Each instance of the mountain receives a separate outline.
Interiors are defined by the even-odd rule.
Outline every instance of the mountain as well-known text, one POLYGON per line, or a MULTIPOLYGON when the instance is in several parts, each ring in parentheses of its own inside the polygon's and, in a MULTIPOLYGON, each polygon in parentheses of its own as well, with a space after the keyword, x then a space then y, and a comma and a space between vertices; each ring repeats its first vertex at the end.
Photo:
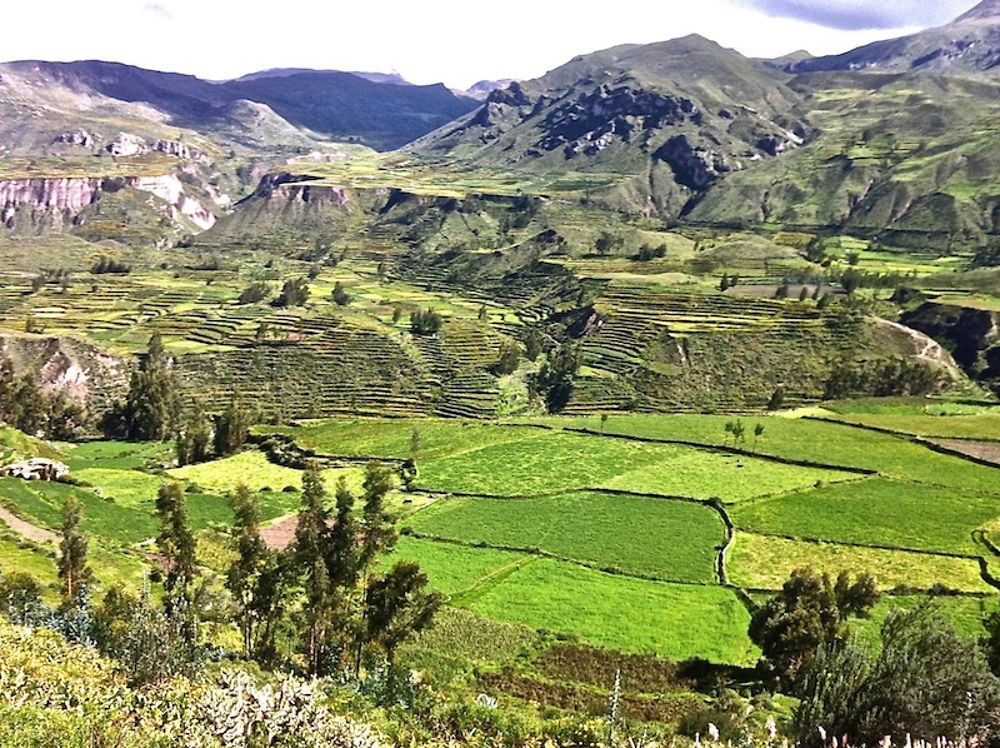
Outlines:
POLYGON ((500 79, 498 80, 482 80, 475 83, 465 91, 465 95, 477 100, 482 101, 486 99, 493 91, 507 88, 510 84, 514 82, 514 79, 500 79))
MULTIPOLYGON (((254 72, 233 80, 240 81, 257 80, 263 78, 280 78, 303 73, 330 73, 342 71, 324 70, 318 70, 307 68, 272 68, 254 72)), ((413 85, 397 72, 386 73, 355 71, 346 71, 351 74, 376 83, 388 83, 398 85, 413 85)))
POLYGON ((631 206, 655 203, 658 211, 678 213, 692 196, 726 175, 799 146, 808 135, 806 125, 794 112, 801 97, 784 83, 786 75, 697 35, 652 45, 625 45, 579 57, 537 79, 493 91, 476 111, 413 143, 413 151, 429 156, 459 158, 481 166, 546 173, 556 170, 610 172, 635 177, 626 188, 631 206))
POLYGON ((798 73, 825 71, 907 72, 916 70, 952 75, 1000 76, 1000 0, 986 0, 949 24, 904 37, 872 43, 838 55, 791 61, 784 67, 791 72, 798 73))
POLYGON ((360 142, 381 149, 396 148, 471 110, 477 102, 455 95, 442 85, 418 86, 376 82, 359 75, 335 71, 325 72, 267 71, 238 80, 214 83, 188 75, 152 71, 118 63, 87 61, 64 63, 24 61, 5 64, 6 70, 32 81, 40 88, 55 87, 83 95, 98 94, 109 99, 150 106, 172 125, 207 131, 228 119, 232 105, 247 100, 267 107, 295 127, 327 139, 360 142))

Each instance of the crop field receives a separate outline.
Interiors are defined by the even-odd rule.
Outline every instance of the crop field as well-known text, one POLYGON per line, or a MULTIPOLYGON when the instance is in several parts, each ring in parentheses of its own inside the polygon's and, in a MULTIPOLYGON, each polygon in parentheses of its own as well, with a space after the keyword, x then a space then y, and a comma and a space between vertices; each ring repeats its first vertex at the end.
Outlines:
MULTIPOLYGON (((698 701, 677 674, 678 662, 696 657, 728 667, 752 665, 758 654, 746 633, 753 606, 777 591, 792 570, 808 566, 827 573, 871 572, 886 595, 871 618, 850 624, 862 641, 875 642, 878 624, 890 610, 934 602, 965 636, 980 636, 983 617, 1000 605, 994 574, 1000 564, 988 542, 1000 535, 1000 471, 956 455, 935 453, 912 432, 926 421, 943 425, 939 433, 975 433, 996 414, 988 408, 946 403, 889 401, 856 405, 863 413, 822 410, 823 420, 795 413, 743 417, 748 436, 735 444, 723 426, 732 416, 611 414, 604 422, 594 417, 518 418, 494 422, 433 418, 382 419, 352 416, 254 428, 256 437, 278 434, 335 465, 324 472, 328 490, 341 475, 358 492, 364 459, 383 459, 391 466, 413 457, 418 475, 410 491, 399 485, 389 498, 401 535, 394 553, 383 561, 415 560, 448 604, 437 625, 403 649, 412 663, 445 681, 549 705, 597 713, 608 697, 607 667, 637 673, 623 707, 638 719, 675 720, 698 701), (835 421, 847 417, 883 419, 892 434, 835 421)), ((106 441, 44 445, 8 433, 4 439, 12 454, 44 450, 69 464, 77 486, 0 479, 2 506, 49 533, 59 529, 62 502, 71 494, 82 500, 99 593, 115 582, 137 587, 151 566, 149 541, 159 532, 152 505, 162 481, 176 479, 185 490, 188 514, 199 537, 199 558, 211 573, 220 574, 230 554, 225 534, 233 519, 227 496, 241 481, 257 492, 264 521, 287 527, 301 506, 301 471, 276 463, 263 449, 250 445, 235 456, 173 469, 171 445, 106 441)), ((31 543, 6 530, 0 537, 0 569, 28 569, 47 584, 47 597, 55 599, 55 549, 51 542, 31 543)))
POLYGON ((828 486, 736 506, 731 511, 733 522, 738 528, 765 533, 785 534, 793 537, 945 553, 978 554, 984 549, 974 538, 974 532, 997 515, 996 497, 965 493, 958 490, 880 478, 875 478, 846 484, 828 486))
POLYGON ((637 575, 677 581, 714 582, 717 550, 725 541, 725 527, 717 511, 698 504, 595 493, 578 493, 533 499, 442 499, 418 513, 407 523, 421 534, 458 540, 478 545, 528 549, 532 548, 600 568, 612 567, 637 575))
POLYGON ((754 589, 778 589, 793 570, 810 566, 827 571, 834 575, 844 570, 852 574, 867 572, 875 576, 877 583, 882 590, 902 589, 929 590, 938 585, 960 592, 991 594, 997 591, 982 578, 978 560, 974 558, 959 558, 908 551, 803 541, 738 532, 728 559, 731 581, 738 586, 754 589))
POLYGON ((588 643, 621 651, 654 654, 677 661, 699 656, 717 662, 748 663, 754 659, 753 648, 745 635, 750 614, 732 591, 717 587, 651 582, 604 574, 554 560, 540 559, 524 566, 467 603, 473 611, 487 616, 550 630, 571 633, 588 643))

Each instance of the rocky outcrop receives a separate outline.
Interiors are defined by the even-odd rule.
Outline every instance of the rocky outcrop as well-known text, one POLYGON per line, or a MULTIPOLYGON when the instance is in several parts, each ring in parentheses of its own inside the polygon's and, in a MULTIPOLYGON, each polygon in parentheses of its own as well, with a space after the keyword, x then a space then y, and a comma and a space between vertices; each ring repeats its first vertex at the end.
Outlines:
POLYGON ((92 148, 100 138, 100 134, 93 134, 82 129, 81 130, 62 133, 56 136, 53 142, 57 144, 62 144, 87 148, 92 148))
POLYGON ((45 458, 32 458, 15 462, 3 468, 3 475, 19 478, 25 480, 33 480, 56 481, 61 480, 69 475, 69 468, 63 463, 45 458))
POLYGON ((155 152, 174 156, 180 159, 207 162, 209 158, 202 152, 176 140, 159 139, 149 143, 142 137, 128 133, 119 133, 117 138, 106 146, 105 150, 112 155, 125 157, 155 152))
POLYGON ((903 316, 902 323, 931 337, 948 349, 958 364, 969 376, 1000 393, 1000 313, 964 307, 927 302, 903 316))
POLYGON ((39 387, 48 392, 61 392, 71 399, 83 405, 92 416, 98 415, 108 408, 112 402, 123 397, 127 389, 130 372, 130 361, 112 355, 95 345, 69 338, 14 335, 0 336, 0 360, 10 361, 16 374, 27 371, 36 372, 39 387))
POLYGON ((97 177, 81 178, 41 178, 0 180, 0 220, 6 229, 19 228, 19 222, 30 220, 34 225, 26 228, 37 229, 71 225, 85 208, 99 201, 104 193, 117 191, 127 187, 152 194, 170 204, 174 219, 182 217, 204 231, 215 223, 215 215, 197 200, 186 194, 183 184, 176 175, 169 174, 160 176, 115 178, 111 179, 97 177), (32 215, 25 219, 25 209, 32 215))
POLYGON ((630 143, 634 134, 649 132, 668 126, 674 126, 687 122, 697 125, 702 121, 701 112, 693 101, 683 97, 662 95, 651 91, 623 85, 615 87, 602 86, 552 109, 543 121, 546 136, 536 145, 547 152, 563 146, 567 159, 582 154, 592 156, 615 142, 630 143))
POLYGON ((653 154, 654 158, 665 162, 671 167, 676 182, 694 191, 701 191, 707 188, 722 175, 732 170, 724 155, 704 146, 692 144, 684 133, 672 137, 653 154))

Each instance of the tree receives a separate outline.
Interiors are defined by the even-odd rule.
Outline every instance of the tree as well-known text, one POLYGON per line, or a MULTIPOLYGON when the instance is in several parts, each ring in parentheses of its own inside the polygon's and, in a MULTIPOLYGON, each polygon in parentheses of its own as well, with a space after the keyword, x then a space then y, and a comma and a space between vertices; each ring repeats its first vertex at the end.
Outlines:
POLYGON ((360 533, 362 539, 359 560, 359 564, 362 569, 367 569, 380 554, 390 552, 395 546, 397 535, 393 518, 386 508, 386 497, 393 487, 392 471, 380 462, 371 462, 366 467, 363 485, 363 506, 360 533))
POLYGON ((412 334, 422 336, 427 336, 434 335, 440 330, 442 323, 442 318, 435 310, 431 309, 425 310, 418 310, 412 313, 410 319, 410 326, 412 334))
POLYGON ((485 305, 481 305, 478 312, 478 321, 483 322, 488 321, 488 316, 487 309, 485 305))
POLYGON ((418 458, 421 446, 421 435, 418 428, 414 427, 411 433, 409 447, 409 458, 414 461, 418 458))
POLYGON ((578 347, 572 341, 567 341, 550 353, 547 359, 542 365, 535 377, 534 386, 536 392, 543 396, 550 412, 558 412, 567 404, 572 394, 574 378, 580 366, 580 355, 578 347))
POLYGON ((800 290, 799 297, 799 301, 803 302, 809 299, 809 291, 807 286, 803 285, 800 290))
POLYGON ((541 333, 532 327, 528 332, 525 341, 525 354, 527 359, 532 362, 536 361, 542 350, 543 342, 541 333))
POLYGON ((106 594, 100 606, 95 609, 93 619, 94 641, 100 651, 116 659, 122 667, 131 686, 139 687, 164 681, 178 675, 193 677, 201 666, 202 650, 187 636, 185 617, 160 610, 151 601, 148 587, 144 587, 140 597, 119 587, 113 587, 106 594))
POLYGON ((729 278, 725 273, 721 277, 719 284, 719 292, 725 292, 730 286, 729 278))
POLYGON ((179 413, 178 385, 170 367, 160 334, 156 332, 150 339, 147 353, 137 369, 133 372, 127 397, 122 413, 124 434, 127 439, 138 441, 162 441, 170 437, 174 432, 179 413))
POLYGON ((820 648, 806 667, 798 693, 802 699, 793 716, 793 729, 801 740, 816 745, 816 725, 822 725, 834 735, 848 735, 852 745, 876 745, 887 735, 899 742, 933 741, 946 735, 967 744, 990 745, 1000 734, 1000 682, 989 669, 987 658, 977 644, 958 635, 937 608, 929 601, 910 610, 891 612, 880 630, 881 646, 873 648, 835 642, 820 648))
POLYGON ((794 571, 778 593, 754 613, 749 628, 750 639, 762 649, 762 666, 776 676, 785 685, 795 685, 805 662, 823 645, 843 639, 845 624, 849 616, 866 617, 879 598, 873 577, 862 573, 852 582, 846 572, 842 573, 834 585, 828 575, 819 576, 810 569, 799 569, 794 571))
POLYGON ((220 456, 231 455, 240 449, 248 439, 251 419, 248 413, 237 398, 233 398, 224 412, 215 418, 214 447, 216 455, 220 456))
POLYGON ((296 562, 302 574, 305 597, 303 608, 303 637, 308 670, 311 674, 319 675, 325 666, 331 619, 331 605, 330 582, 325 555, 325 549, 329 517, 324 505, 326 492, 318 465, 312 461, 303 473, 302 507, 299 513, 295 536, 294 553, 296 562))
POLYGON ((775 388, 769 401, 766 409, 770 412, 775 412, 781 408, 785 399, 785 392, 783 387, 780 386, 775 388))
POLYGON ((28 625, 37 619, 43 611, 41 598, 42 590, 41 584, 31 575, 21 572, 0 573, 0 613, 18 625, 28 625))
POLYGON ((282 290, 278 297, 271 304, 276 307, 292 307, 304 305, 308 299, 310 294, 310 288, 305 277, 296 279, 290 279, 283 284, 282 290))
POLYGON ((428 579, 416 563, 402 561, 396 563, 388 573, 371 581, 366 588, 365 601, 366 639, 381 646, 391 667, 398 647, 408 638, 428 627, 444 601, 439 593, 425 591, 428 579))
POLYGON ((764 434, 765 428, 762 423, 757 423, 754 428, 754 443, 753 448, 756 452, 759 438, 764 434))
POLYGON ((774 297, 777 299, 784 299, 788 298, 790 292, 789 285, 787 281, 783 281, 778 287, 775 293, 774 297))
POLYGON ((521 351, 518 345, 512 341, 505 340, 501 344, 497 363, 494 366, 494 371, 497 375, 502 376, 510 374, 517 370, 520 360, 521 351))
POLYGON ((62 582, 62 593, 64 605, 70 606, 76 603, 89 581, 92 571, 87 564, 88 545, 89 541, 88 537, 80 531, 79 526, 83 516, 82 506, 77 498, 70 496, 63 505, 63 524, 61 529, 60 550, 57 562, 58 576, 62 582))
POLYGON ((332 292, 332 297, 335 303, 340 306, 345 306, 349 304, 351 300, 351 297, 344 287, 342 282, 338 280, 335 284, 335 286, 332 292))
POLYGON ((271 288, 267 283, 261 282, 254 282, 242 290, 238 298, 237 303, 241 305, 255 304, 266 300, 271 294, 271 288))
POLYGON ((212 441, 212 423, 202 407, 197 405, 189 410, 182 429, 177 432, 175 439, 175 449, 178 465, 182 466, 202 462, 208 458, 210 445, 212 441))
POLYGON ((261 577, 267 562, 268 550, 260 534, 261 515, 257 499, 245 484, 240 483, 229 499, 235 518, 233 529, 233 543, 236 554, 228 569, 225 585, 233 595, 238 605, 238 620, 243 639, 245 656, 250 657, 254 651, 254 638, 261 585, 261 577))
POLYGON ((155 511, 161 526, 157 541, 166 571, 164 582, 165 604, 168 615, 178 614, 184 619, 186 636, 192 643, 196 637, 196 623, 193 610, 193 582, 197 575, 196 540, 187 516, 185 497, 179 485, 169 481, 160 487, 155 504, 155 511))

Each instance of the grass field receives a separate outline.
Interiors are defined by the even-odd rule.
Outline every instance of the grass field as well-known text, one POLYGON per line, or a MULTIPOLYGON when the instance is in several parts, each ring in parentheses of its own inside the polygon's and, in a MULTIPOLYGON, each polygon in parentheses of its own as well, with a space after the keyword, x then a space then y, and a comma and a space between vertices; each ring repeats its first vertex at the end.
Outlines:
POLYGON ((1000 413, 988 412, 974 415, 921 415, 849 414, 839 415, 837 419, 846 423, 857 424, 928 437, 1000 440, 1000 413))
MULTIPOLYGON (((995 495, 1000 493, 1000 472, 992 468, 974 464, 958 457, 940 454, 904 438, 825 421, 775 416, 743 419, 750 431, 757 422, 766 428, 755 448, 760 453, 824 464, 874 470, 891 477, 995 495)), ((679 439, 712 445, 725 444, 724 425, 731 417, 699 415, 612 415, 604 425, 605 433, 656 439, 679 439)), ((588 428, 597 431, 602 427, 598 418, 544 418, 545 423, 560 427, 588 428)), ((754 450, 752 434, 741 447, 754 450)))
POLYGON ((654 654, 676 660, 699 657, 718 662, 750 664, 756 655, 746 633, 750 615, 732 592, 719 587, 682 585, 646 581, 605 574, 558 561, 540 559, 521 568, 467 603, 473 611, 489 617, 572 635, 587 643, 627 652, 654 654))
POLYGON ((646 443, 559 432, 538 432, 530 439, 484 447, 420 463, 420 485, 433 490, 494 495, 529 496, 549 492, 596 488, 606 488, 652 494, 706 499, 719 497, 728 502, 810 486, 820 481, 855 479, 853 474, 787 465, 779 465, 752 458, 675 445, 646 443))
POLYGON ((486 548, 471 548, 428 540, 402 537, 393 554, 386 559, 386 565, 399 560, 418 561, 426 574, 432 587, 449 596, 456 595, 470 591, 483 581, 513 569, 519 564, 529 560, 522 554, 486 548))
POLYGON ((874 576, 880 589, 891 590, 899 587, 916 590, 929 590, 938 585, 957 591, 990 594, 997 591, 982 580, 978 562, 974 560, 896 550, 876 549, 826 543, 815 543, 739 532, 728 555, 729 581, 739 586, 754 589, 778 590, 794 569, 809 567, 835 575, 843 570, 854 574, 866 572, 874 576))
POLYGON ((716 550, 724 541, 725 528, 717 512, 704 506, 680 502, 593 493, 575 493, 536 499, 442 499, 411 517, 407 523, 420 533, 495 546, 528 549, 537 548, 552 554, 603 568, 612 567, 631 573, 676 581, 714 582, 716 550))
POLYGON ((806 538, 950 553, 979 554, 984 550, 972 537, 973 531, 1000 515, 1000 508, 995 499, 979 495, 965 495, 959 490, 878 478, 820 488, 737 506, 730 511, 736 527, 748 530, 806 538))

